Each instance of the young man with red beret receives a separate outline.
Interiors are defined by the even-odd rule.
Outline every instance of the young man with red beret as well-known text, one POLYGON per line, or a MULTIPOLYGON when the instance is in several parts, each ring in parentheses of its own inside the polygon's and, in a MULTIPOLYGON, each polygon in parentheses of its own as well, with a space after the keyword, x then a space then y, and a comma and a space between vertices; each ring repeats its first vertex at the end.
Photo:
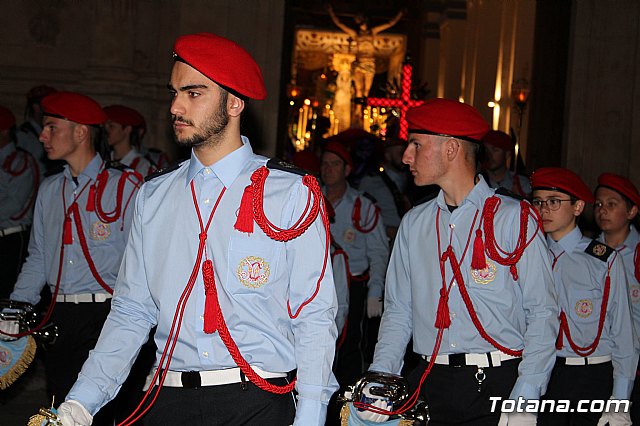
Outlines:
MULTIPOLYGON (((86 96, 71 92, 57 92, 43 98, 44 122, 40 139, 50 160, 64 160, 66 164, 43 181, 36 200, 28 255, 10 299, 35 304, 39 301, 42 288, 48 283, 53 296, 49 312, 53 312, 51 319, 58 327, 58 340, 46 353, 44 361, 48 392, 58 400, 68 393, 90 351, 94 346, 110 308, 110 303, 133 215, 133 204, 140 182, 139 176, 133 172, 112 168, 96 152, 94 145, 99 135, 100 127, 106 120, 106 115, 97 102, 86 96)), ((105 418, 96 420, 96 424, 113 422, 113 416, 105 413, 105 418)))
POLYGON ((129 167, 137 172, 142 176, 146 176, 152 173, 155 169, 151 163, 137 150, 140 135, 139 130, 143 125, 144 121, 143 117, 134 109, 121 105, 111 105, 103 108, 108 117, 105 127, 107 134, 107 141, 112 150, 111 155, 111 159, 119 162, 124 165, 129 167))
POLYGON ((345 339, 339 350, 336 368, 336 375, 341 386, 351 385, 362 373, 371 361, 377 328, 376 318, 381 316, 385 276, 389 255, 388 241, 379 208, 371 198, 350 186, 347 179, 353 167, 353 162, 349 151, 343 143, 334 140, 327 143, 321 161, 320 173, 323 185, 323 192, 335 212, 335 218, 331 225, 332 238, 347 254, 350 275, 348 319, 345 339))
POLYGON ((599 241, 584 237, 576 223, 586 204, 594 201, 591 191, 577 174, 564 168, 548 167, 536 170, 532 175, 533 203, 540 214, 552 258, 552 267, 560 308, 560 330, 556 344, 557 356, 545 398, 551 400, 570 400, 572 412, 544 412, 539 415, 539 425, 566 425, 577 424, 592 425, 609 423, 613 426, 630 424, 628 411, 603 413, 600 421, 601 413, 578 410, 578 400, 628 400, 634 381, 638 357, 636 351, 636 337, 633 329, 626 280, 621 256, 613 249, 599 241))
POLYGON ((507 134, 498 130, 490 130, 482 139, 484 146, 484 160, 481 165, 483 170, 483 175, 490 187, 495 188, 501 187, 510 191, 519 196, 528 197, 531 192, 530 182, 525 176, 519 175, 508 169, 509 160, 515 161, 514 154, 515 145, 512 138, 507 134))
MULTIPOLYGON (((118 278, 111 310, 100 338, 77 381, 59 410, 64 424, 88 424, 96 411, 116 395, 151 327, 158 326, 154 337, 157 345, 156 367, 150 376, 147 402, 154 401, 143 422, 148 424, 219 425, 267 424, 272 425, 324 425, 327 403, 338 386, 331 371, 337 334, 335 319, 337 304, 330 263, 328 222, 317 180, 292 166, 254 154, 248 139, 240 134, 241 115, 250 99, 264 100, 266 93, 261 71, 252 57, 238 44, 211 33, 179 36, 174 45, 174 63, 168 88, 173 97, 170 108, 177 143, 192 148, 190 159, 171 169, 148 177, 137 198, 132 229, 118 278), (288 374, 296 369, 295 382, 288 374)), ((136 412, 124 424, 138 423, 143 412, 136 412)))
MULTIPOLYGON (((634 223, 637 219, 640 206, 640 194, 634 184, 626 177, 611 173, 603 173, 598 178, 598 184, 595 191, 594 216, 601 233, 598 239, 616 250, 623 259, 629 290, 633 323, 637 334, 640 329, 640 234, 634 223)), ((640 424, 640 380, 637 380, 638 372, 636 378, 631 396, 632 403, 631 410, 631 419, 634 424, 640 424)))
MULTIPOLYGON (((436 198, 414 207, 402 219, 392 253, 386 280, 385 307, 371 371, 400 375, 406 345, 413 337, 413 351, 423 359, 409 379, 418 390, 408 402, 411 406, 418 394, 427 401, 432 424, 515 425, 535 425, 535 413, 501 413, 501 399, 537 399, 544 393, 554 360, 554 343, 558 327, 556 298, 546 244, 530 204, 490 188, 482 177, 476 174, 476 159, 482 138, 488 130, 488 125, 475 108, 453 100, 434 99, 408 111, 409 139, 402 161, 409 166, 417 186, 437 184, 441 189, 436 198)), ((378 422, 386 420, 387 415, 376 414, 357 402, 357 417, 378 422)), ((396 402, 374 395, 374 405, 395 410, 401 408, 396 402)))
POLYGON ((36 161, 30 153, 16 146, 15 131, 15 117, 9 109, 0 106, 0 298, 7 298, 12 290, 27 253, 27 249, 35 199, 39 183, 39 167, 36 161))

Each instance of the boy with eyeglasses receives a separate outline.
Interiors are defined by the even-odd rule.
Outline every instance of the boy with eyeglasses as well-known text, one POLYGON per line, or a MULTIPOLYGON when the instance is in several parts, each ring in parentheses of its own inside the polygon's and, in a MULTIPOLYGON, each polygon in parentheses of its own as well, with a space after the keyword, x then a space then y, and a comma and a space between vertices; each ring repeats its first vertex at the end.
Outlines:
POLYGON ((569 413, 540 413, 538 419, 540 425, 567 425, 571 424, 592 425, 631 425, 629 412, 592 413, 577 409, 579 400, 629 399, 635 376, 637 356, 624 270, 621 257, 614 249, 600 242, 583 236, 576 223, 587 203, 595 202, 592 193, 578 175, 564 168, 547 167, 539 169, 532 175, 533 205, 538 210, 547 239, 552 261, 552 267, 560 308, 560 330, 556 345, 557 357, 545 398, 551 400, 569 400, 572 408, 569 413))
MULTIPOLYGON (((629 287, 629 293, 633 322, 636 331, 640 329, 640 234, 637 228, 633 223, 637 218, 640 204, 640 194, 634 184, 625 177, 611 173, 603 173, 598 178, 598 184, 595 191, 594 218, 601 232, 598 239, 610 246, 615 248, 623 260, 629 287)), ((634 424, 640 424, 640 381, 636 380, 631 396, 632 404, 631 417, 634 424)))

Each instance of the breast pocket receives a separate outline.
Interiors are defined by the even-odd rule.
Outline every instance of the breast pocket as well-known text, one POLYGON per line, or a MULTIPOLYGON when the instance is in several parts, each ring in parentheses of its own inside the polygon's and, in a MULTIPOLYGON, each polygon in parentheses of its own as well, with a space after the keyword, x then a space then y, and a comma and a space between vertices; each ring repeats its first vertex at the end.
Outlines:
POLYGON ((505 280, 505 273, 504 268, 494 262, 494 261, 487 259, 487 266, 483 269, 477 269, 469 268, 469 286, 476 291, 480 291, 499 292, 504 290, 505 280))
POLYGON ((277 276, 280 252, 281 248, 277 242, 269 240, 259 240, 251 238, 231 238, 229 249, 227 282, 229 291, 234 294, 243 294, 270 293, 272 284, 277 276))
POLYGON ((570 315, 576 324, 587 325, 591 325, 597 323, 599 319, 601 304, 601 293, 596 290, 583 291, 575 292, 570 300, 570 315))

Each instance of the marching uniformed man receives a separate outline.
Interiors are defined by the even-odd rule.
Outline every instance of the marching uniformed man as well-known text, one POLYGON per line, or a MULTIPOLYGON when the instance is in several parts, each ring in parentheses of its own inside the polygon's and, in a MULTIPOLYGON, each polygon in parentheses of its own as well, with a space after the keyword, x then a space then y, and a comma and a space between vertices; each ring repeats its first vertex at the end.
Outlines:
MULTIPOLYGON (((39 301, 42 288, 48 284, 53 296, 49 311, 54 310, 51 319, 58 327, 59 333, 56 343, 47 351, 44 359, 48 393, 59 401, 68 393, 90 351, 94 346, 110 308, 110 302, 133 214, 133 204, 140 182, 138 175, 130 171, 112 168, 96 152, 94 145, 99 137, 100 125, 106 121, 106 115, 97 102, 86 96, 71 92, 56 92, 43 99, 44 123, 40 139, 50 160, 65 160, 65 166, 42 182, 36 201, 28 255, 10 299, 35 304, 39 301)), ((114 423, 111 414, 105 413, 104 418, 97 422, 114 423)))
MULTIPOLYGON (((603 173, 598 178, 598 182, 595 192, 594 215, 597 224, 601 231, 598 239, 616 250, 623 259, 629 291, 634 329, 638 338, 640 329, 640 234, 633 222, 637 219, 640 206, 640 194, 634 184, 626 177, 611 173, 603 173)), ((631 396, 631 419, 633 423, 640 424, 640 380, 637 380, 639 368, 637 370, 634 385, 631 396)))
MULTIPOLYGON (((482 138, 489 128, 476 109, 460 102, 444 99, 435 99, 408 111, 409 139, 403 158, 418 186, 437 184, 441 188, 436 198, 416 206, 405 215, 400 225, 392 253, 386 280, 385 307, 371 372, 401 374, 406 343, 413 337, 413 350, 423 358, 409 379, 415 386, 425 380, 418 391, 429 407, 430 424, 519 425, 535 425, 535 413, 500 413, 500 403, 493 412, 490 397, 505 399, 537 399, 543 394, 555 359, 554 344, 558 327, 558 310, 548 254, 542 233, 530 204, 490 188, 482 177, 476 174, 476 158, 482 138)), ((388 419, 388 414, 374 412, 357 400, 359 418, 379 422, 388 419)), ((396 410, 400 408, 384 397, 374 394, 366 404, 396 410)))
MULTIPOLYGON (((594 201, 592 193, 577 174, 569 170, 556 167, 545 167, 535 171, 532 176, 533 204, 539 212, 547 238, 552 261, 552 267, 560 309, 560 329, 556 345, 557 357, 545 398, 553 400, 569 400, 572 408, 576 409, 579 400, 629 399, 634 380, 638 358, 635 347, 636 339, 632 324, 626 280, 622 260, 616 251, 603 243, 583 236, 576 224, 586 204, 594 201)), ((539 423, 543 425, 597 424, 601 414, 576 410, 569 413, 544 412, 539 415, 539 423)), ((603 425, 608 421, 613 426, 628 424, 629 412, 612 413, 602 413, 603 425)))
POLYGON ((515 161, 514 155, 515 145, 513 139, 507 134, 498 130, 490 130, 483 138, 484 150, 483 175, 490 187, 495 188, 502 187, 522 197, 528 197, 531 193, 531 187, 528 178, 509 170, 508 166, 511 161, 515 161))
POLYGON ((321 161, 321 176, 324 192, 335 213, 335 219, 331 225, 331 233, 335 242, 347 253, 350 276, 349 301, 346 335, 339 351, 336 369, 336 375, 341 385, 347 386, 357 379, 371 361, 377 328, 375 318, 381 316, 385 274, 389 255, 388 243, 379 209, 372 199, 349 185, 347 179, 354 165, 349 152, 343 144, 337 141, 331 141, 326 145, 321 161))
POLYGON ((16 122, 15 117, 9 109, 0 106, 0 298, 7 298, 12 290, 26 256, 33 213, 33 207, 39 183, 39 168, 36 161, 30 153, 17 147, 15 142, 16 122))
POLYGON ((108 117, 105 127, 108 144, 112 150, 111 155, 111 159, 119 162, 129 167, 137 172, 142 176, 146 176, 155 171, 155 167, 138 151, 137 147, 140 143, 139 138, 139 129, 143 125, 144 121, 140 113, 133 109, 122 105, 111 105, 103 108, 108 117))
MULTIPOLYGON (((149 399, 155 400, 143 421, 148 424, 231 425, 254 424, 285 425, 324 425, 328 400, 338 387, 331 371, 337 334, 335 322, 336 299, 329 256, 328 224, 317 179, 288 165, 253 154, 249 140, 240 133, 240 117, 250 99, 264 100, 266 92, 261 71, 252 57, 240 45, 212 33, 179 36, 174 45, 174 63, 169 84, 174 131, 178 144, 193 148, 190 159, 171 169, 148 178, 137 198, 132 229, 117 282, 111 311, 96 346, 59 411, 64 424, 90 425, 92 415, 116 395, 151 327, 157 325, 155 340, 158 348, 155 371, 149 376, 149 399), (296 380, 290 381, 289 372, 297 370, 296 380)), ((134 413, 123 424, 135 424, 143 413, 134 413)))

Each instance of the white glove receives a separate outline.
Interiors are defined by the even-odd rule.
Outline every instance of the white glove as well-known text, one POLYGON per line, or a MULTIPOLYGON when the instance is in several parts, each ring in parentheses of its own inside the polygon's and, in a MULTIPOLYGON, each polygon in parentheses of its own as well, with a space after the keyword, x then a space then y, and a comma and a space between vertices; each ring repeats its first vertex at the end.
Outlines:
POLYGON ((514 412, 512 413, 502 413, 499 421, 498 426, 535 426, 537 423, 537 416, 533 413, 522 413, 514 412))
POLYGON ((367 297, 367 314, 368 318, 379 317, 382 315, 383 306, 382 297, 367 297))
POLYGON ((61 404, 58 408, 57 415, 63 426, 91 426, 93 418, 83 405, 74 400, 69 400, 61 404))
MULTIPOLYGON (((393 407, 389 399, 383 396, 375 395, 370 392, 370 389, 376 387, 376 383, 369 383, 363 390, 363 395, 360 401, 362 403, 368 404, 387 411, 391 411, 393 407)), ((355 411, 357 416, 361 419, 367 421, 379 423, 387 421, 390 416, 373 412, 365 409, 356 409, 355 411)))
POLYGON ((19 329, 19 324, 17 320, 0 320, 0 340, 7 341, 13 341, 17 338, 6 335, 9 334, 18 334, 20 330, 19 329), (6 332, 7 334, 2 334, 6 332))
POLYGON ((611 426, 631 426, 632 424, 629 412, 603 412, 596 426, 603 426, 607 424, 611 426))

